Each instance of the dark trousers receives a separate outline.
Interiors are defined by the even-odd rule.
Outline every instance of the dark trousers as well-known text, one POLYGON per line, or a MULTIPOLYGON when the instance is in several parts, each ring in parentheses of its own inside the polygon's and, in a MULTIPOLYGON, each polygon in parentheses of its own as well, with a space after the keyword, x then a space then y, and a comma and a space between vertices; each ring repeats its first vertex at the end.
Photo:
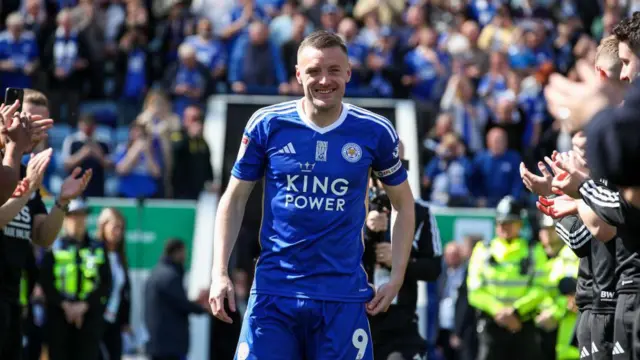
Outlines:
POLYGON ((523 323, 520 331, 515 334, 497 324, 491 319, 485 318, 481 318, 478 322, 478 327, 479 349, 478 360, 513 360, 516 353, 518 360, 538 360, 542 359, 542 354, 540 350, 540 344, 538 330, 531 320, 523 323))
POLYGON ((608 360, 612 358, 614 331, 614 314, 602 313, 594 313, 592 310, 590 321, 589 321, 591 333, 591 346, 587 345, 584 354, 591 353, 591 360, 608 360))
POLYGON ((33 317, 30 317, 24 321, 25 337, 26 335, 27 340, 26 344, 23 348, 23 360, 40 360, 42 352, 43 343, 44 339, 44 329, 41 327, 36 325, 33 320, 33 317))
POLYGON ((436 346, 439 348, 444 359, 449 360, 458 360, 459 356, 457 350, 451 347, 450 339, 453 333, 451 330, 445 329, 440 329, 436 341, 436 346))
POLYGON ((17 304, 12 304, 3 300, 0 300, 0 359, 5 360, 22 360, 22 341, 23 337, 22 330, 22 318, 23 310, 21 306, 17 304))
POLYGON ((548 360, 556 360, 556 352, 557 336, 558 334, 556 329, 552 331, 548 332, 539 328, 539 333, 541 344, 541 348, 543 359, 548 360))
POLYGON ((387 331, 376 333, 373 337, 374 342, 373 347, 374 358, 377 360, 402 360, 425 359, 427 350, 425 341, 420 335, 414 326, 408 324, 405 331, 387 331))
POLYGON ((89 309, 85 316, 84 321, 80 330, 73 324, 67 323, 63 309, 56 307, 49 307, 48 312, 47 333, 49 337, 49 360, 98 360, 100 351, 100 341, 102 337, 104 320, 102 312, 89 309))
POLYGON ((638 295, 634 293, 626 293, 622 294, 619 294, 616 305, 615 320, 613 339, 613 346, 615 346, 613 359, 629 359, 632 357, 633 347, 633 324, 635 319, 638 299, 638 295))
POLYGON ((102 338, 100 349, 100 360, 120 360, 122 356, 122 337, 121 326, 117 323, 113 323, 105 322, 104 327, 104 332, 102 338))

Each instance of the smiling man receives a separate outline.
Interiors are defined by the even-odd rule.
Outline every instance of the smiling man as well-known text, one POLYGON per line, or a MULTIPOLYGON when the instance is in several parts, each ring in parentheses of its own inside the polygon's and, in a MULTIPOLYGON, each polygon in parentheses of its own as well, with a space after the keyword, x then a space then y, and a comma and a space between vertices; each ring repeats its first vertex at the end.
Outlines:
POLYGON ((235 311, 234 289, 227 272, 229 257, 239 231, 247 200, 256 181, 264 178, 264 212, 260 232, 261 252, 236 354, 236 359, 330 359, 334 360, 373 359, 372 344, 367 315, 386 311, 402 285, 412 245, 414 230, 414 201, 407 180, 407 174, 400 160, 398 135, 388 120, 367 110, 343 102, 345 87, 351 76, 346 46, 339 36, 329 32, 317 31, 308 36, 300 45, 297 56, 296 78, 304 90, 304 98, 260 109, 249 119, 228 187, 220 201, 215 223, 214 256, 210 301, 214 316, 231 323, 225 309, 225 297, 231 311, 235 311), (382 182, 394 208, 398 213, 392 232, 392 269, 388 281, 376 290, 369 284, 361 261, 364 250, 363 229, 367 209, 366 199, 369 174, 372 169, 382 182))

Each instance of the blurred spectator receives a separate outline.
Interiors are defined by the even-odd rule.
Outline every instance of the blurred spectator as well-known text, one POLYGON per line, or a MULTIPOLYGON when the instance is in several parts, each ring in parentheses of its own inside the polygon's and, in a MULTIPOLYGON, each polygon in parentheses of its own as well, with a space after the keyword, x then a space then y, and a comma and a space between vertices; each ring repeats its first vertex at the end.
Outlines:
POLYGON ((480 32, 480 28, 476 22, 468 20, 461 25, 460 32, 463 37, 467 40, 468 47, 464 56, 466 75, 477 81, 482 74, 486 73, 489 66, 489 58, 486 52, 479 48, 478 43, 480 32))
POLYGON ((407 52, 417 46, 419 41, 419 30, 422 28, 427 26, 427 22, 425 14, 425 9, 423 5, 415 4, 408 8, 405 14, 404 19, 406 24, 402 30, 400 40, 400 44, 403 52, 407 52))
POLYGON ((442 138, 449 133, 454 133, 453 126, 453 115, 449 112, 441 112, 437 117, 435 124, 428 132, 423 140, 423 161, 426 165, 436 154, 438 146, 442 138))
POLYGON ((305 36, 306 30, 308 23, 306 17, 300 13, 296 13, 292 15, 291 38, 282 45, 282 57, 289 81, 289 85, 292 93, 297 94, 302 94, 303 92, 302 86, 298 82, 296 76, 297 52, 300 45, 305 36))
POLYGON ((508 140, 508 148, 522 153, 523 147, 523 141, 522 136, 526 125, 524 113, 522 111, 517 105, 515 97, 511 94, 508 93, 497 98, 493 116, 489 127, 500 127, 506 131, 508 140))
POLYGON ((153 135, 148 133, 145 127, 137 123, 133 123, 130 128, 129 139, 127 144, 120 144, 114 155, 114 160, 116 167, 116 171, 119 176, 119 197, 136 198, 142 197, 146 198, 161 197, 163 193, 162 178, 163 171, 161 143, 158 139, 154 139, 153 135))
POLYGON ((124 238, 126 226, 124 216, 114 208, 104 208, 97 219, 97 231, 96 236, 97 240, 103 243, 109 260, 111 270, 112 286, 106 305, 104 316, 104 333, 102 337, 100 360, 120 359, 123 354, 122 333, 131 332, 130 323, 131 297, 131 288, 128 270, 129 269, 126 255, 124 238))
POLYGON ((166 19, 158 23, 156 33, 161 44, 159 49, 161 54, 163 54, 163 58, 161 62, 160 69, 164 69, 169 65, 178 60, 178 48, 187 36, 192 34, 193 22, 192 15, 186 7, 183 1, 174 1, 169 11, 166 19))
POLYGON ((480 151, 484 148, 484 135, 488 122, 489 114, 489 110, 484 102, 476 93, 470 80, 460 73, 463 71, 457 71, 449 80, 445 93, 440 102, 440 108, 451 113, 453 118, 453 127, 456 133, 460 134, 463 142, 466 144, 468 150, 473 153, 480 151))
POLYGON ((186 249, 183 241, 176 239, 168 239, 165 244, 162 258, 151 272, 146 282, 144 294, 145 324, 150 337, 147 346, 147 353, 151 356, 151 360, 180 359, 185 358, 189 350, 189 314, 206 314, 207 305, 190 301, 183 286, 185 273, 186 249))
POLYGON ((230 16, 220 16, 220 14, 229 14, 237 2, 234 0, 191 0, 191 13, 198 14, 207 18, 212 22, 216 37, 221 37, 223 32, 230 23, 231 19, 230 16))
POLYGON ((354 17, 360 21, 365 20, 367 16, 374 14, 381 24, 389 26, 398 22, 406 6, 406 2, 402 0, 394 0, 382 2, 371 0, 358 0, 353 10, 354 17))
POLYGON ((507 82, 509 71, 509 67, 507 61, 506 53, 496 51, 490 53, 489 64, 489 70, 485 75, 481 77, 477 90, 479 96, 483 97, 489 104, 493 104, 494 99, 499 93, 508 89, 507 82))
POLYGON ((64 141, 61 155, 65 171, 70 172, 75 168, 79 166, 85 170, 92 169, 93 175, 85 192, 85 196, 96 197, 100 197, 104 196, 104 191, 105 173, 110 169, 113 164, 110 158, 110 150, 108 144, 109 139, 100 139, 95 131, 96 127, 95 122, 92 116, 88 114, 85 114, 80 117, 78 124, 78 131, 68 136, 64 141))
POLYGON ((201 110, 194 106, 190 106, 185 111, 183 119, 184 127, 183 131, 172 134, 173 146, 173 156, 174 164, 172 178, 173 197, 179 199, 186 199, 197 200, 200 194, 204 190, 213 191, 213 171, 211 163, 211 155, 210 150, 203 136, 203 115, 201 110))
POLYGON ((373 74, 369 85, 375 90, 377 95, 387 97, 391 97, 402 94, 402 85, 401 81, 402 73, 402 58, 397 46, 397 38, 390 28, 386 26, 380 29, 379 38, 371 49, 368 55, 366 64, 373 74))
POLYGON ((476 205, 480 207, 495 207, 500 200, 505 196, 510 195, 519 200, 522 191, 522 183, 519 173, 519 167, 521 160, 520 155, 515 151, 507 149, 507 135, 504 129, 500 128, 492 128, 487 135, 487 150, 477 154, 473 160, 472 190, 477 199, 476 205))
MULTIPOLYGON (((478 46, 485 51, 506 51, 513 42, 514 40, 514 35, 517 28, 514 26, 512 15, 508 5, 504 5, 498 9, 490 24, 486 25, 481 32, 478 41, 478 46)), ((475 3, 480 3, 482 0, 476 0, 475 3)), ((481 20, 480 24, 484 24, 481 20)))
POLYGON ((75 26, 74 30, 84 39, 88 48, 88 55, 89 65, 86 74, 90 85, 89 92, 86 93, 86 97, 92 99, 99 99, 104 97, 104 67, 106 43, 105 40, 105 26, 106 18, 98 6, 98 0, 79 0, 77 6, 72 10, 73 22, 75 26))
POLYGON ((470 197, 469 180, 472 174, 471 164, 464 155, 463 147, 456 135, 450 133, 444 135, 440 143, 437 148, 436 156, 429 162, 425 168, 422 182, 424 187, 430 187, 431 191, 430 200, 432 204, 439 206, 470 206, 470 197))
POLYGON ((266 24, 270 21, 269 16, 262 7, 257 4, 255 0, 238 0, 236 5, 234 6, 229 15, 230 19, 228 22, 230 24, 222 31, 222 39, 226 41, 228 45, 228 50, 232 53, 236 47, 236 40, 249 33, 249 25, 255 22, 261 22, 266 24))
POLYGON ((32 86, 32 76, 39 65, 39 49, 34 33, 24 30, 24 23, 21 13, 15 12, 9 15, 6 20, 7 31, 0 33, 0 85, 0 89, 4 95, 4 89, 10 87, 29 88, 32 86))
POLYGON ((180 119, 171 109, 171 104, 165 95, 159 90, 151 90, 148 94, 144 104, 144 109, 135 122, 146 129, 147 133, 152 134, 154 141, 159 141, 162 151, 162 161, 164 165, 163 171, 164 185, 164 192, 166 197, 171 197, 171 177, 173 166, 173 155, 171 135, 175 132, 180 131, 182 127, 180 119))
POLYGON ((190 36, 185 39, 185 43, 189 44, 194 47, 196 53, 196 57, 200 64, 204 66, 210 75, 210 81, 215 84, 224 82, 226 73, 227 61, 227 50, 223 42, 213 35, 212 23, 208 19, 202 18, 197 22, 197 35, 190 36))
POLYGON ((443 65, 436 50, 437 34, 434 30, 428 27, 423 27, 418 32, 418 43, 417 47, 406 55, 404 62, 406 73, 402 78, 402 83, 411 89, 411 97, 418 102, 422 102, 431 104, 438 99, 444 89, 438 89, 439 80, 443 79, 446 74, 446 69, 443 65))
POLYGON ((200 104, 204 99, 208 86, 209 73, 205 67, 199 63, 196 57, 196 50, 192 45, 186 44, 182 44, 179 48, 179 61, 171 66, 166 72, 165 77, 165 88, 170 90, 173 97, 173 111, 177 114, 181 114, 187 106, 200 104))
POLYGON ((466 272, 465 259, 462 255, 461 245, 454 241, 447 244, 444 253, 444 262, 445 270, 440 279, 440 299, 438 316, 439 318, 439 328, 437 341, 437 345, 446 360, 458 360, 457 350, 460 346, 459 340, 454 340, 455 334, 454 330, 456 313, 456 305, 458 294, 458 290, 466 279, 466 272))
POLYGON ((299 28, 302 24, 302 31, 303 37, 308 34, 313 30, 312 23, 308 22, 306 17, 299 9, 296 0, 289 0, 283 5, 281 14, 272 20, 269 25, 270 39, 275 46, 282 47, 292 39, 298 37, 299 28))
MULTIPOLYGON (((315 21, 313 16, 309 16, 313 23, 318 27, 324 30, 333 32, 337 32, 339 23, 341 19, 341 15, 340 10, 335 4, 327 3, 321 6, 320 19, 319 21, 315 21)), ((319 5, 323 2, 318 1, 319 5)))
POLYGON ((142 108, 142 102, 152 82, 152 64, 147 47, 148 39, 143 29, 135 27, 133 28, 128 28, 121 38, 117 47, 116 70, 116 83, 117 93, 120 94, 119 105, 119 113, 120 123, 127 125, 133 121, 142 108))
POLYGON ((358 39, 358 27, 355 21, 350 18, 345 18, 341 20, 338 29, 338 33, 345 42, 352 73, 350 80, 346 86, 346 96, 367 96, 372 95, 370 87, 364 84, 369 71, 366 67, 366 62, 368 54, 368 47, 358 39))
POLYGON ((77 120, 80 96, 83 91, 84 82, 83 77, 84 71, 89 65, 89 48, 84 40, 73 28, 71 13, 66 8, 58 13, 57 19, 58 27, 53 35, 49 39, 45 49, 43 62, 49 75, 49 84, 51 91, 51 112, 54 119, 73 125, 77 124, 77 120), (66 109, 65 116, 62 116, 62 107, 66 109))
POLYGON ((229 79, 234 93, 266 94, 287 94, 289 90, 288 80, 279 49, 270 42, 268 28, 263 22, 255 22, 250 25, 248 35, 240 37, 236 43, 230 57, 229 79))

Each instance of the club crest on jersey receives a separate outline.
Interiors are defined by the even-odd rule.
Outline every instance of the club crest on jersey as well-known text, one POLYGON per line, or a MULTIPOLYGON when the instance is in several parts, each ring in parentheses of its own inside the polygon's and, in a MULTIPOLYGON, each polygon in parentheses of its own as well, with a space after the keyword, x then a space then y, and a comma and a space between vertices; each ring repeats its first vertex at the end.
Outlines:
POLYGON ((359 145, 358 145, 354 143, 348 143, 343 146, 343 147, 341 152, 344 159, 349 162, 351 163, 355 163, 361 159, 362 155, 362 151, 359 145))

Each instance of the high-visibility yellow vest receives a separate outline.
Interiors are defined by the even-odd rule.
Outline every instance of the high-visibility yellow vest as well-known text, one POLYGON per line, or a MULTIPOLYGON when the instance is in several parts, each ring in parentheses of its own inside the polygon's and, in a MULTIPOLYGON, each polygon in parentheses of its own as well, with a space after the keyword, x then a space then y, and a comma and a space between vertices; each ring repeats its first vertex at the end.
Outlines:
POLYGON ((54 286, 62 295, 71 299, 84 300, 98 287, 100 281, 99 276, 99 268, 105 261, 105 257, 104 250, 99 247, 94 248, 84 247, 79 248, 73 244, 69 244, 66 248, 53 250, 54 262, 53 270, 54 274, 54 286))
POLYGON ((510 241, 496 237, 488 244, 481 242, 474 247, 469 263, 467 282, 469 304, 478 310, 493 317, 499 311, 508 307, 513 307, 524 321, 533 318, 538 307, 545 297, 544 284, 547 274, 546 263, 548 259, 541 246, 532 246, 525 239, 517 238, 510 241))

